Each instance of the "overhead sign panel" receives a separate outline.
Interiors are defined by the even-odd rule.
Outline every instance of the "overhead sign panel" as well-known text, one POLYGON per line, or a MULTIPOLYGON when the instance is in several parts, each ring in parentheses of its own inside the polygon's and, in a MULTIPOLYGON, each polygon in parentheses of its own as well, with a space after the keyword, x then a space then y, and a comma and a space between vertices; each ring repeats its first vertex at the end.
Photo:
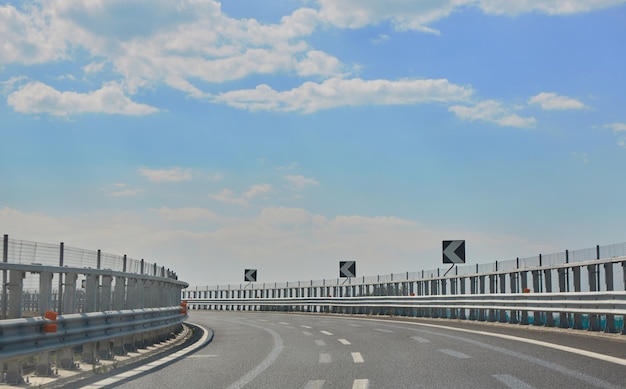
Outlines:
POLYGON ((340 261, 340 277, 343 278, 349 278, 356 277, 356 262, 354 261, 340 261))
POLYGON ((443 263, 456 264, 461 264, 465 263, 465 240, 451 240, 449 241, 443 241, 443 263))
POLYGON ((245 269, 244 278, 246 282, 256 282, 257 280, 257 269, 245 269))

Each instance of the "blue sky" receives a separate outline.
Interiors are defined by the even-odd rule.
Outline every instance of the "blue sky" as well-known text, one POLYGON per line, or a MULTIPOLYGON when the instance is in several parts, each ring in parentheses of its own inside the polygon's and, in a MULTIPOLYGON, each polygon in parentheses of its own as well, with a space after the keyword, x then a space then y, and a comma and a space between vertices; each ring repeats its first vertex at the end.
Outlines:
POLYGON ((339 260, 356 260, 359 276, 441 268, 441 240, 466 239, 468 263, 483 263, 625 241, 626 94, 625 1, 538 1, 472 0, 425 2, 392 0, 294 1, 66 1, 0 2, 0 232, 17 239, 72 245, 140 258, 170 267, 192 285, 242 283, 244 268, 256 268, 261 282, 336 278, 339 260))

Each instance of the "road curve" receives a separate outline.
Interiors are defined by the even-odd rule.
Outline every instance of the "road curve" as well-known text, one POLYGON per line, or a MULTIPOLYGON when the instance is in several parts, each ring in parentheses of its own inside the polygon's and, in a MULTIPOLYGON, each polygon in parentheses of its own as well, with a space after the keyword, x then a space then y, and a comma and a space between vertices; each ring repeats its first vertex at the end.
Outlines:
POLYGON ((520 389, 541 388, 626 388, 626 337, 579 332, 529 328, 525 326, 472 323, 464 321, 350 317, 330 315, 309 315, 256 312, 213 312, 193 311, 189 321, 214 330, 214 339, 210 344, 173 362, 115 387, 132 389, 145 388, 292 388, 317 389, 340 388, 508 388, 520 389))

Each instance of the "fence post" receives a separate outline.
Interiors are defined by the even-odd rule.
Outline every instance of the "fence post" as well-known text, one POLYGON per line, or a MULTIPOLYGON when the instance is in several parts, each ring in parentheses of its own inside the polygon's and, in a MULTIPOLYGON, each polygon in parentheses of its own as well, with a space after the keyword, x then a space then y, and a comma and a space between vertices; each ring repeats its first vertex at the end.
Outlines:
MULTIPOLYGON (((39 308, 39 314, 43 316, 47 310, 51 310, 52 302, 52 285, 53 273, 49 272, 41 272, 39 275, 39 291, 40 295, 39 308)), ((39 356, 35 370, 35 371, 38 376, 51 376, 52 374, 50 352, 43 352, 39 354, 39 356)))
MULTIPOLYGON (((58 308, 58 312, 61 316, 64 312, 63 308, 63 283, 64 273, 60 272, 59 271, 58 292, 58 297, 57 302, 58 308)), ((60 243, 59 262, 59 267, 62 268, 64 260, 64 243, 62 242, 60 243)))
MULTIPOLYGON (((560 293, 566 293, 568 288, 566 275, 568 268, 558 268, 559 288, 560 293)), ((568 315, 567 313, 561 312, 559 315, 559 328, 569 328, 568 315)), ((567 259, 567 253, 566 256, 567 259)))
MULTIPOLYGON (((587 266, 589 285, 590 292, 595 292, 599 290, 599 286, 597 282, 597 274, 599 271, 598 265, 593 264, 587 266)), ((600 330, 598 321, 599 317, 595 314, 589 314, 589 330, 596 331, 600 330)))

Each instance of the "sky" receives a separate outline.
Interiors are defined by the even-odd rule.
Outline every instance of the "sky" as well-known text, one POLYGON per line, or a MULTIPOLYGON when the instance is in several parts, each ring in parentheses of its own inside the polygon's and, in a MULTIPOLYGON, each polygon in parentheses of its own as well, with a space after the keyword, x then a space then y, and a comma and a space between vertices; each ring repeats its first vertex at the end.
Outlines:
POLYGON ((139 258, 170 268, 191 285, 242 284, 245 269, 257 269, 259 283, 338 278, 339 261, 356 260, 358 277, 442 268, 442 240, 465 239, 468 265, 626 242, 626 70, 626 0, 440 0, 436 1, 376 0, 181 0, 90 0, 0 1, 0 233, 19 240, 53 243, 139 258))

